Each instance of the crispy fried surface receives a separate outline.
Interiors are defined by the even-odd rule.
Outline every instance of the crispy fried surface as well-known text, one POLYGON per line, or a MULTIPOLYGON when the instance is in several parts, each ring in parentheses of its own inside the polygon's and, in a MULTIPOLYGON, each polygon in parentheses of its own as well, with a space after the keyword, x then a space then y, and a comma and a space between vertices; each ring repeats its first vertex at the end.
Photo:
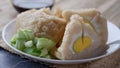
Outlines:
POLYGON ((40 37, 47 37, 53 39, 58 43, 62 37, 64 32, 64 29, 66 25, 66 21, 63 19, 58 17, 51 14, 50 15, 50 10, 48 9, 43 9, 39 10, 31 10, 26 12, 22 12, 24 13, 18 15, 16 20, 18 27, 28 29, 34 30, 33 31, 35 35, 35 36, 40 37))

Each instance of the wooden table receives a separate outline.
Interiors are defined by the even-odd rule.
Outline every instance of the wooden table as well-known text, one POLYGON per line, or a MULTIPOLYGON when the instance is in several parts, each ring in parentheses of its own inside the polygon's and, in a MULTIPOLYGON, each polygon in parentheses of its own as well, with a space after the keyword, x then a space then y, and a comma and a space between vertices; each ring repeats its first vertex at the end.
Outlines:
MULTIPOLYGON (((53 10, 56 8, 69 9, 74 9, 89 8, 96 8, 103 13, 104 16, 109 20, 119 27, 120 27, 120 0, 56 0, 54 5, 53 10)), ((55 67, 60 68, 81 68, 79 67, 84 68, 120 68, 120 48, 118 51, 111 55, 107 57, 103 58, 99 60, 88 63, 83 64, 69 65, 54 65, 55 67)), ((0 46, 12 52, 15 52, 13 51, 8 47, 6 45, 3 41, 1 36, 2 30, 5 24, 6 24, 11 20, 17 16, 15 15, 19 14, 15 11, 10 2, 10 0, 0 0, 0 46)))

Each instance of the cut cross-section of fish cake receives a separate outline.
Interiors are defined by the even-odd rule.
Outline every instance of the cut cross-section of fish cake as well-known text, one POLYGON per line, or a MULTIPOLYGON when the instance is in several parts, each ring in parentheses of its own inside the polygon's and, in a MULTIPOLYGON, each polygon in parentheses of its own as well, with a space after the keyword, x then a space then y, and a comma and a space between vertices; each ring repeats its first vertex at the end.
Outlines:
POLYGON ((63 15, 64 18, 68 21, 69 21, 71 16, 75 14, 77 14, 81 16, 86 20, 88 21, 84 21, 89 23, 90 23, 90 24, 95 30, 96 31, 103 42, 104 43, 106 43, 108 38, 108 32, 107 25, 107 21, 101 14, 97 9, 91 8, 93 9, 87 9, 75 10, 77 11, 73 10, 67 10, 63 11, 62 15, 63 15))
POLYGON ((89 24, 85 23, 84 22, 83 18, 78 15, 72 15, 72 16, 69 23, 66 25, 66 27, 62 42, 60 46, 57 50, 55 54, 57 58, 64 60, 66 60, 79 59, 92 57, 91 53, 92 55, 96 49, 97 48, 101 45, 101 41, 99 37, 95 31, 94 30, 89 24))

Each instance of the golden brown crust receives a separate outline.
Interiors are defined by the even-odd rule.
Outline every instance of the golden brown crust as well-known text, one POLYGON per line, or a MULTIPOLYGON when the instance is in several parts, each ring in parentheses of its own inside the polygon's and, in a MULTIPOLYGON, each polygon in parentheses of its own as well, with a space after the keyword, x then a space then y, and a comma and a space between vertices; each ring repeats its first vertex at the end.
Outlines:
POLYGON ((39 10, 31 10, 26 12, 22 12, 24 13, 18 15, 16 21, 17 22, 19 27, 21 28, 30 29, 34 31, 35 36, 42 37, 46 37, 51 38, 58 42, 59 42, 62 36, 63 36, 65 25, 66 27, 66 21, 63 19, 53 15, 49 15, 48 12, 49 14, 49 10, 47 9, 43 9, 39 10))
POLYGON ((59 8, 57 8, 54 13, 54 15, 59 17, 62 18, 62 10, 59 8))

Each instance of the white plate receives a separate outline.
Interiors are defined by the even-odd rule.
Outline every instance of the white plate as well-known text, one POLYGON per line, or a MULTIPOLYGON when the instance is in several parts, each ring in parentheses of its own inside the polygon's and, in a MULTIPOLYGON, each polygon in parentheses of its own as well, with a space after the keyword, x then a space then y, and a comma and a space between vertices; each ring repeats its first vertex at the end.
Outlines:
POLYGON ((37 57, 27 54, 11 46, 10 43, 11 38, 12 38, 16 31, 15 20, 13 20, 7 24, 4 28, 2 34, 3 39, 8 46, 14 50, 22 55, 26 58, 30 58, 36 61, 41 61, 50 63, 59 64, 74 64, 87 62, 99 59, 109 55, 113 53, 119 49, 120 47, 119 43, 120 37, 120 31, 118 27, 117 27, 113 24, 108 21, 108 40, 107 44, 108 44, 112 42, 115 42, 113 43, 109 45, 105 45, 109 48, 107 50, 105 47, 100 51, 96 52, 96 56, 96 57, 86 59, 74 60, 62 60, 48 59, 37 57), (101 54, 97 54, 98 53, 100 53, 101 52, 101 54), (116 42, 113 41, 118 41, 116 42))

